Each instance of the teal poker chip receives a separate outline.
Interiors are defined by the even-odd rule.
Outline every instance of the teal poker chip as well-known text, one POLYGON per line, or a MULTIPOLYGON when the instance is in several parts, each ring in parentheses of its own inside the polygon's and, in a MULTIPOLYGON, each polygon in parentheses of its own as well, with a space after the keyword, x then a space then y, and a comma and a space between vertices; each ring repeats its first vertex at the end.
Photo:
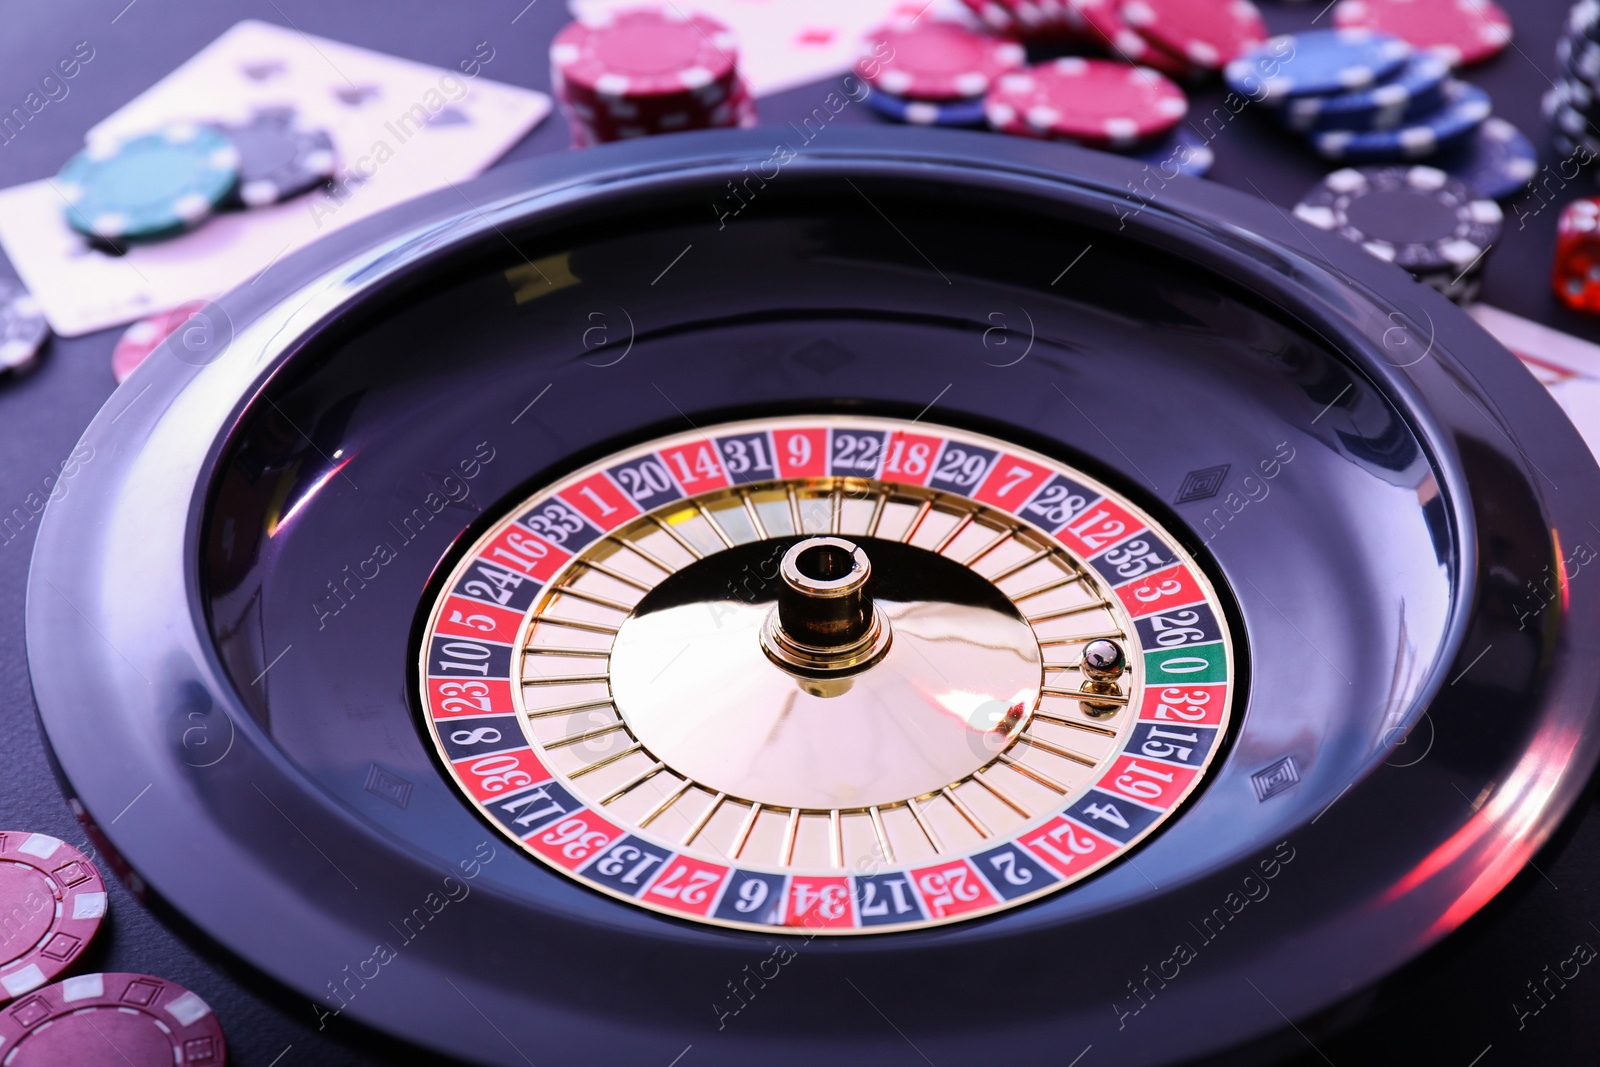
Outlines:
POLYGON ((1446 85, 1443 106, 1437 111, 1398 129, 1360 132, 1340 130, 1325 131, 1312 135, 1312 142, 1317 151, 1326 158, 1339 160, 1385 162, 1420 159, 1465 142, 1492 112, 1491 101, 1487 93, 1475 86, 1454 80, 1446 85))
POLYGON ((89 146, 68 161, 57 177, 57 187, 67 202, 66 217, 70 226, 82 234, 104 240, 160 238, 182 232, 202 222, 226 199, 238 180, 240 155, 233 143, 217 129, 193 124, 174 124, 149 134, 118 142, 89 146))

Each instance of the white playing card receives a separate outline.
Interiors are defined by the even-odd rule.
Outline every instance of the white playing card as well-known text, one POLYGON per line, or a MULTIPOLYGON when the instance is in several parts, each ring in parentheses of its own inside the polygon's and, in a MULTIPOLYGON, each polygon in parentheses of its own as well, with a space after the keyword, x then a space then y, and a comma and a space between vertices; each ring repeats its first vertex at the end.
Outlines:
MULTIPOLYGON (((739 69, 756 95, 766 95, 847 71, 857 57, 864 33, 899 15, 930 17, 962 8, 956 0, 923 0, 695 0, 692 9, 720 20, 733 30, 739 42, 739 69)), ((635 6, 639 0, 568 0, 575 18, 607 8, 635 6)))
POLYGON ((1600 346, 1479 302, 1469 309, 1475 320, 1513 353, 1548 390, 1570 418, 1596 457, 1600 460, 1600 346))
POLYGON ((482 43, 453 69, 429 66, 256 21, 243 21, 90 131, 90 140, 136 135, 174 120, 245 121, 258 109, 290 105, 304 124, 328 130, 340 158, 337 186, 264 209, 220 213, 196 230, 174 240, 134 246, 121 258, 90 249, 64 222, 62 199, 50 179, 0 191, 0 242, 58 334, 72 336, 118 324, 248 282, 281 256, 341 226, 401 201, 471 178, 488 167, 549 113, 552 101, 544 93, 491 81, 482 72, 493 69, 493 47, 482 43))
POLYGON ((1476 303, 1469 308, 1470 313, 1484 328, 1522 360, 1537 377, 1547 385, 1581 376, 1600 380, 1600 346, 1486 304, 1476 303))

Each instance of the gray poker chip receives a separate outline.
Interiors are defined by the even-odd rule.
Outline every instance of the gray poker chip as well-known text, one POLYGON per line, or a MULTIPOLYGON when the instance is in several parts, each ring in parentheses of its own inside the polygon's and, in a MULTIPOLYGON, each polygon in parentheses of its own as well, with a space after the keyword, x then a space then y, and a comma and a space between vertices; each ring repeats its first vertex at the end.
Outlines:
POLYGON ((1293 215, 1302 221, 1355 243, 1373 255, 1420 275, 1451 273, 1452 279, 1466 272, 1481 272, 1488 248, 1499 238, 1503 215, 1498 203, 1478 196, 1468 185, 1433 166, 1388 166, 1342 169, 1328 175, 1302 198, 1293 215))
POLYGON ((32 367, 49 337, 50 332, 46 319, 35 298, 17 283, 0 278, 0 373, 24 371, 32 367))
POLYGON ((336 174, 337 158, 332 140, 327 131, 303 127, 297 123, 292 109, 273 109, 256 113, 247 124, 217 126, 237 147, 240 158, 240 174, 235 200, 246 207, 263 207, 299 196, 331 181, 336 174))

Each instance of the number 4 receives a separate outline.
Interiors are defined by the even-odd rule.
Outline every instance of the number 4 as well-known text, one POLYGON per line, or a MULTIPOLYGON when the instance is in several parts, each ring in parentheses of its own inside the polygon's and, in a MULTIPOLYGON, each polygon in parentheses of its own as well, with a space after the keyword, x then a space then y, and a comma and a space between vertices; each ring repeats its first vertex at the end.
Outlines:
POLYGON ((1129 824, 1114 804, 1106 803, 1096 803, 1086 806, 1084 810, 1086 814, 1095 819, 1109 822, 1121 829, 1129 829, 1129 824))

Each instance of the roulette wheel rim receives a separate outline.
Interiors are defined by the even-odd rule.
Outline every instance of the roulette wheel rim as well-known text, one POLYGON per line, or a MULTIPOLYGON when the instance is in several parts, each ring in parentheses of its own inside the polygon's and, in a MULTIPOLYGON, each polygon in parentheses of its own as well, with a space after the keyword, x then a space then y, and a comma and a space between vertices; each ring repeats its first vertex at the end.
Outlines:
MULTIPOLYGON (((1281 847, 1255 840, 1212 863, 1179 863, 1180 881, 1135 892, 1136 864, 1123 864, 1046 903, 928 932, 795 942, 824 972, 862 979, 897 1024, 936 1028, 938 1047, 978 1054, 994 1043, 1119 1042, 1125 1062, 1168 1062, 1261 1035, 1379 979, 1470 917, 1512 878, 1574 802, 1595 762, 1597 739, 1582 734, 1599 682, 1579 654, 1592 640, 1600 603, 1581 581, 1560 582, 1559 610, 1516 597, 1480 563, 1484 526, 1522 551, 1509 564, 1517 593, 1553 558, 1549 530, 1584 530, 1598 475, 1579 438, 1529 377, 1465 317, 1339 241, 1299 230, 1271 207, 1198 182, 1171 182, 1154 198, 1129 198, 1127 163, 1062 147, 925 131, 859 135, 843 130, 783 170, 794 182, 924 183, 1066 203, 1108 232, 1126 227, 1145 249, 1270 294, 1284 316, 1324 338, 1401 410, 1437 478, 1430 498, 1452 541, 1450 606, 1436 628, 1438 657, 1407 685, 1412 701, 1339 784, 1274 792, 1286 777, 1306 772, 1236 740, 1222 758, 1240 774, 1277 767, 1259 789, 1294 811, 1281 847), (1231 941, 1195 934, 1204 966, 1176 981, 1170 933, 1129 930, 1091 995, 1046 1007, 1019 993, 1024 1018, 1006 1035, 917 1015, 873 981, 1002 946, 1000 964, 975 965, 973 982, 1046 967, 1018 944, 1060 909, 1144 917, 1158 897, 1201 920, 1219 907, 1242 917, 1270 870, 1293 875, 1305 909, 1230 928, 1231 941), (1471 719, 1482 737, 1452 742, 1438 721, 1469 692, 1453 686, 1532 610, 1544 621, 1549 642, 1512 692, 1529 710, 1519 752, 1485 756, 1500 727, 1471 719), (1405 825, 1393 856, 1378 839, 1369 858, 1352 852, 1382 814, 1415 792, 1403 748, 1423 728, 1445 735, 1426 775, 1461 744, 1431 806, 1405 825), (1202 1017, 1218 1011, 1206 1044, 1138 1014, 1202 1017), (1519 526, 1490 505, 1510 502, 1537 514, 1519 526), (1238 1002, 1248 976, 1272 995, 1238 1002)), ((524 884, 494 881, 519 861, 502 848, 491 861, 423 854, 313 781, 260 724, 241 692, 252 684, 219 655, 200 572, 206 520, 230 434, 294 362, 366 303, 390 298, 410 272, 442 262, 513 224, 546 222, 583 206, 721 186, 771 150, 761 135, 680 135, 511 169, 445 193, 356 225, 290 258, 215 307, 231 343, 153 360, 104 409, 82 440, 87 459, 46 513, 29 583, 29 663, 45 729, 72 792, 147 888, 228 949, 332 1011, 459 1057, 515 1063, 537 1035, 551 1056, 579 1056, 599 1040, 612 1060, 696 1043, 708 1058, 765 1055, 865 1054, 901 1041, 859 1029, 798 1039, 792 1017, 764 1023, 723 991, 772 959, 773 939, 664 920, 567 884, 533 905, 524 884), (672 997, 638 1008, 639 1027, 570 1011, 572 995, 519 975, 486 974, 468 957, 498 958, 485 929, 559 962, 634 940, 651 962, 670 958, 713 980, 691 1020, 672 997), (408 940, 393 961, 374 962, 367 925, 377 870, 395 887, 383 900, 440 900, 441 874, 469 880, 478 902, 453 947, 408 940), (141 803, 158 819, 124 818, 141 803)), ((799 1000, 816 996, 810 980, 782 970, 799 1000)), ((1271 601, 1232 584, 1258 616, 1271 601)), ((1239 639, 1252 664, 1266 633, 1239 639)), ((613 427, 635 440, 663 423, 613 427)), ((1141 497, 1173 529, 1170 503, 1141 497)), ((516 877, 557 881, 529 862, 516 877)), ((1151 850, 1186 826, 1181 815, 1151 850)), ((591 989, 570 967, 564 980, 591 989)))

